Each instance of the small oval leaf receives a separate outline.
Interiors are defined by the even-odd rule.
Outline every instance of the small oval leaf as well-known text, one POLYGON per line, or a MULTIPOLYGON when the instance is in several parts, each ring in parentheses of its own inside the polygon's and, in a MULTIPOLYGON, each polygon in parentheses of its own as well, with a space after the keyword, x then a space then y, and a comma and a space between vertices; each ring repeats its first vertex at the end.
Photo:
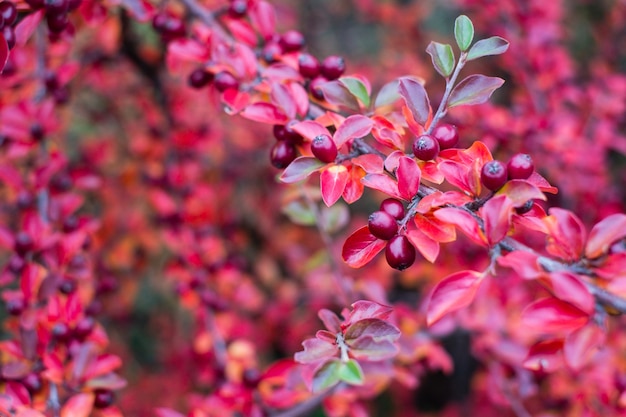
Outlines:
POLYGON ((481 104, 487 101, 495 90, 500 87, 504 83, 503 79, 496 77, 490 77, 482 75, 470 75, 459 83, 453 90, 448 101, 448 108, 463 105, 472 105, 481 104))
POLYGON ((350 267, 359 268, 370 262, 386 245, 385 241, 377 238, 370 233, 368 226, 363 226, 348 237, 344 243, 342 250, 342 258, 350 267))
POLYGON ((460 15, 455 21, 455 25, 454 30, 455 38, 458 46, 461 51, 466 51, 471 44, 474 36, 474 29, 473 25, 471 21, 468 17, 464 15, 460 15))
POLYGON ((406 77, 404 77, 399 80, 398 90, 415 120, 415 121, 421 125, 425 124, 429 117, 430 111, 430 103, 427 93, 422 84, 414 79, 406 77))
POLYGON ((432 41, 425 50, 431 57, 434 68, 442 76, 447 78, 452 74, 455 64, 455 59, 452 48, 449 44, 443 44, 432 41))
POLYGON ((476 59, 484 56, 497 55, 504 53, 509 47, 509 42, 503 38, 498 36, 494 36, 487 39, 480 40, 475 43, 469 51, 467 58, 468 61, 476 59))
POLYGON ((282 182, 287 183, 292 183, 303 180, 316 171, 323 167, 325 164, 316 158, 303 156, 295 159, 283 172, 279 177, 282 182))

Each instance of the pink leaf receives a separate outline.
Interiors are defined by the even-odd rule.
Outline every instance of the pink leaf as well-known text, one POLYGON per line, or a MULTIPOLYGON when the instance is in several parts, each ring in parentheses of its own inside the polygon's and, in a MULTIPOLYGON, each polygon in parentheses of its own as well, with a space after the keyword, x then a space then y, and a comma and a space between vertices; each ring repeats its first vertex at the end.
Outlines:
POLYGON ((333 138, 338 148, 340 148, 343 144, 352 139, 361 138, 369 134, 374 124, 374 123, 370 118, 360 115, 352 115, 346 119, 337 129, 333 138))
POLYGON ((359 268, 363 266, 369 262, 386 246, 386 242, 371 235, 367 226, 364 226, 356 231, 346 239, 342 249, 342 258, 350 267, 359 268))
POLYGON ((87 417, 90 415, 93 408, 94 398, 94 393, 80 393, 75 395, 74 395, 67 400, 61 410, 61 417, 87 417))
POLYGON ((274 7, 266 1, 260 0, 262 1, 255 2, 253 7, 249 10, 248 15, 254 25, 264 38, 268 39, 275 33, 276 19, 276 15, 274 7))
POLYGON ((514 207, 520 207, 530 200, 537 199, 546 200, 546 196, 541 192, 537 186, 525 180, 510 180, 498 191, 498 195, 502 194, 508 196, 512 201, 514 207))
POLYGON ((424 233, 420 228, 411 227, 406 231, 405 235, 416 248, 429 262, 434 263, 437 258, 440 251, 440 247, 439 243, 424 233))
POLYGON ((295 100, 292 95, 290 90, 283 84, 279 83, 273 83, 272 88, 271 95, 271 99, 273 103, 283 110, 284 114, 286 114, 289 119, 295 119, 297 109, 295 100))
POLYGON ((606 333, 596 325, 588 325, 577 330, 568 335, 563 346, 563 350, 566 363, 573 371, 579 371, 584 365, 588 363, 596 349, 604 344, 606 333))
POLYGON ((525 279, 534 279, 538 278, 543 274, 543 270, 539 267, 538 260, 539 256, 535 253, 523 251, 514 251, 498 258, 498 263, 502 266, 511 268, 521 277, 525 279))
POLYGON ((580 219, 570 211, 558 208, 551 208, 549 211, 550 216, 545 218, 544 221, 548 227, 551 239, 548 240, 547 250, 552 254, 568 261, 578 260, 582 254, 586 237, 586 230, 580 219))
POLYGON ((413 159, 404 156, 399 159, 399 165, 396 173, 398 182, 398 190, 405 200, 410 201, 417 193, 419 188, 421 177, 421 170, 413 159))
POLYGON ((293 125, 292 129, 311 142, 316 137, 320 135, 327 135, 332 137, 332 135, 327 128, 323 126, 318 122, 314 121, 306 120, 293 125))
POLYGON ((505 237, 509 231, 513 207, 513 202, 505 195, 499 195, 492 198, 486 202, 482 209, 482 216, 484 219, 484 226, 485 232, 488 242, 491 246, 495 245, 505 237))
POLYGON ((486 240, 475 218, 469 212, 456 208, 449 207, 447 208, 441 208, 434 212, 434 216, 438 219, 446 223, 452 224, 460 229, 471 239, 475 242, 482 245, 486 244, 486 240))
POLYGON ((588 322, 589 315, 570 303, 551 297, 538 300, 526 307, 522 313, 522 321, 527 326, 546 333, 571 331, 583 326, 588 322))
POLYGON ((332 205, 340 198, 346 186, 350 176, 347 168, 343 165, 331 165, 321 173, 320 180, 322 198, 325 204, 330 207, 332 205))
POLYGON ((414 222, 419 231, 435 241, 443 243, 455 241, 456 239, 456 231, 453 225, 445 223, 437 218, 418 214, 414 218, 414 222))
POLYGON ((325 309, 321 309, 318 313, 318 316, 328 330, 334 333, 337 333, 341 331, 341 323, 339 319, 336 314, 329 310, 325 309))
POLYGON ((531 175, 526 181, 527 181, 536 186, 542 191, 547 193, 556 194, 559 190, 555 187, 550 185, 547 180, 535 171, 531 175))
POLYGON ((354 323, 361 320, 373 318, 382 320, 386 320, 391 314, 393 312, 393 308, 376 302, 364 300, 359 300, 350 305, 353 309, 347 316, 348 322, 354 323))
POLYGON ((364 335, 347 343, 350 348, 350 355, 357 359, 369 361, 379 361, 392 358, 398 353, 399 349, 397 345, 388 340, 375 340, 371 335, 364 335))
POLYGON ((383 167, 383 161, 381 157, 377 155, 373 154, 365 154, 351 159, 352 164, 356 165, 360 167, 367 173, 376 173, 381 174, 384 172, 383 167))
POLYGON ((538 371, 551 372, 561 368, 563 363, 563 357, 561 353, 563 346, 563 340, 559 339, 554 340, 542 341, 531 347, 523 364, 525 368, 538 371))
POLYGON ((263 102, 259 102, 248 105, 240 114, 241 116, 254 121, 270 124, 285 124, 289 119, 284 113, 273 104, 263 102))
POLYGON ((42 19, 44 15, 44 11, 43 9, 34 13, 30 13, 25 16, 19 23, 15 28, 16 45, 20 46, 24 46, 32 35, 42 19))
POLYGON ((337 80, 335 80, 320 85, 319 87, 322 91, 325 99, 331 104, 358 111, 359 107, 357 100, 343 84, 337 80))
POLYGON ((481 282, 482 274, 474 271, 460 271, 445 278, 437 284, 433 290, 428 304, 427 313, 427 324, 430 326, 448 314, 470 305, 473 300, 481 282))
POLYGON ((304 179, 324 166, 325 164, 316 158, 303 156, 295 159, 283 172, 279 177, 282 182, 287 183, 292 183, 300 181, 304 179))
POLYGON ((364 175, 364 171, 360 167, 352 165, 347 167, 349 172, 349 179, 343 192, 342 195, 343 198, 346 203, 351 204, 359 200, 363 193, 364 187, 361 181, 364 175))
POLYGON ((581 280, 581 279, 574 274, 567 271, 557 271, 549 274, 548 279, 554 296, 573 305, 589 315, 593 314, 595 307, 595 299, 581 280))
POLYGON ((347 342, 363 336, 368 336, 372 337, 374 341, 379 341, 383 340, 394 341, 398 339, 401 333, 397 327, 378 318, 367 318, 357 321, 353 321, 346 331, 345 335, 345 339, 347 342))
POLYGON ((622 214, 614 214, 607 217, 595 225, 590 232, 585 251, 586 257, 593 259, 607 252, 612 243, 625 237, 626 237, 626 215, 622 214))
POLYGON ((473 190, 468 180, 469 174, 469 167, 459 162, 449 160, 445 160, 438 165, 438 169, 447 181, 454 186, 467 193, 473 194, 473 190))
POLYGON ((403 199, 398 190, 398 185, 392 178, 385 174, 368 174, 360 181, 367 187, 372 188, 380 191, 386 194, 396 198, 403 199))
POLYGON ((326 341, 315 338, 307 339, 302 343, 305 351, 295 352, 294 359, 300 363, 313 363, 331 357, 336 356, 338 351, 338 346, 330 343, 326 341))
POLYGON ((428 119, 431 111, 430 104, 427 93, 422 84, 416 80, 408 77, 404 77, 399 79, 399 93, 403 98, 415 121, 423 126, 428 119))

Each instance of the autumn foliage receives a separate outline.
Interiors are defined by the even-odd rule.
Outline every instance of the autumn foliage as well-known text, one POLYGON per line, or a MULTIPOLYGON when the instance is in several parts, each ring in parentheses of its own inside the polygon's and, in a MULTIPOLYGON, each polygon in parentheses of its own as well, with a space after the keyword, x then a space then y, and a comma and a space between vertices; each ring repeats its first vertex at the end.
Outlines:
POLYGON ((358 0, 297 2, 256 0, 4 0, 0 2, 0 278, 2 337, 0 341, 0 416, 34 417, 139 416, 175 417, 328 415, 334 417, 441 415, 518 416, 616 416, 626 414, 626 213, 626 112, 624 2, 483 0, 440 2, 358 0))

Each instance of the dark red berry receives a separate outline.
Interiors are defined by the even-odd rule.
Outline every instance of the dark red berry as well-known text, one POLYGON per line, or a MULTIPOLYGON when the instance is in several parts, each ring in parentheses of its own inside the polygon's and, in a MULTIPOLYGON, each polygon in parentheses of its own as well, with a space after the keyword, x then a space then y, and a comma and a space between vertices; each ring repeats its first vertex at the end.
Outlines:
POLYGON ((82 0, 68 0, 68 10, 71 11, 78 9, 82 3, 82 0))
POLYGON ((87 316, 78 321, 74 329, 74 334, 77 339, 82 341, 92 332, 95 326, 95 320, 91 317, 87 316))
POLYGON ((306 53, 301 53, 298 60, 299 70, 300 73, 303 77, 312 79, 316 77, 320 74, 320 64, 317 58, 310 54, 306 53))
POLYGON ((233 0, 230 4, 228 9, 228 13, 230 17, 235 18, 240 18, 246 15, 248 8, 246 0, 233 0))
POLYGON ((46 11, 46 15, 55 14, 61 14, 66 13, 68 9, 68 5, 69 5, 67 0, 44 0, 44 4, 46 11))
POLYGON ((261 380, 261 375, 259 371, 254 369, 247 369, 243 372, 243 376, 242 381, 246 387, 251 388, 256 388, 261 380))
POLYGON ((459 137, 458 132, 455 126, 448 124, 440 124, 433 130, 432 135, 439 143, 440 150, 443 150, 451 148, 455 146, 458 142, 459 137))
POLYGON ((34 141, 41 141, 45 136, 45 131, 43 127, 40 123, 36 122, 32 124, 30 128, 30 132, 31 136, 34 141))
POLYGON ((346 68, 345 62, 342 57, 333 55, 325 58, 321 65, 321 73, 325 78, 329 80, 333 80, 338 78, 345 72, 346 68))
POLYGON ((368 227, 371 234, 379 239, 388 240, 397 235, 398 227, 395 217, 384 211, 376 211, 369 216, 368 223, 368 227))
POLYGON ((15 316, 19 316, 23 312, 26 307, 25 299, 21 298, 14 298, 6 301, 6 309, 9 314, 15 316))
POLYGON ((286 140, 294 144, 299 144, 303 142, 303 138, 298 132, 293 129, 293 126, 300 122, 297 120, 290 120, 285 126, 284 124, 285 136, 285 140, 286 140))
POLYGON ((296 148, 293 144, 287 141, 279 141, 272 147, 270 155, 270 159, 273 166, 279 169, 286 168, 297 156, 296 148))
POLYGON ((508 175, 509 179, 526 179, 530 177, 534 171, 534 165, 532 159, 529 154, 518 153, 511 158, 508 163, 507 166, 508 175))
POLYGON ((389 198, 382 201, 380 205, 380 210, 385 212, 391 215, 394 219, 400 220, 403 218, 405 213, 404 209, 404 205, 398 200, 393 198, 389 198))
POLYGON ((166 28, 168 17, 166 14, 160 13, 155 15, 152 21, 152 25, 155 30, 160 33, 163 33, 166 29, 166 28))
POLYGON ((59 33, 63 31, 68 25, 69 21, 67 13, 46 13, 46 20, 48 28, 52 33, 59 33))
POLYGON ((34 195, 30 191, 23 190, 18 193, 16 204, 19 210, 27 210, 34 207, 35 201, 34 195))
POLYGON ((95 391, 94 407, 100 409, 106 408, 110 406, 114 403, 115 399, 115 395, 114 395, 113 391, 104 389, 99 389, 95 391))
POLYGON ((17 18, 17 9, 15 5, 11 2, 7 1, 2 1, 0 4, 0 16, 3 18, 5 26, 12 26, 15 22, 17 18))
POLYGON ((58 284, 58 288, 60 292, 66 295, 73 294, 76 290, 76 284, 74 280, 68 279, 62 279, 58 284))
POLYGON ((337 147, 332 138, 329 135, 323 134, 314 138, 311 144, 311 150, 314 156, 318 159, 323 162, 328 163, 334 162, 337 156, 338 152, 337 147))
POLYGON ((206 71, 202 68, 198 68, 191 73, 188 78, 188 85, 193 88, 199 89, 207 85, 212 79, 212 74, 206 71))
POLYGON ((25 0, 25 2, 32 8, 30 9, 36 10, 41 8, 44 7, 44 0, 25 0))
POLYGON ((287 140, 287 133, 284 125, 274 125, 273 128, 273 132, 274 136, 278 141, 287 140))
POLYGON ((424 161, 428 161, 434 159, 438 155, 440 148, 439 142, 431 135, 421 135, 414 140, 413 147, 413 152, 416 158, 424 161))
POLYGON ((305 44, 305 40, 303 35, 299 32, 295 30, 289 30, 282 35, 279 42, 284 52, 293 52, 301 50, 305 44))
POLYGON ((397 235, 390 240, 387 244, 385 252, 385 256, 388 264, 393 268, 401 271, 410 267, 414 262, 416 257, 416 253, 415 249, 406 236, 402 235, 397 235))
POLYGON ((515 208, 516 213, 520 215, 524 214, 528 212, 532 209, 533 205, 533 201, 532 200, 528 200, 520 207, 515 208))
POLYGON ((54 99, 57 104, 66 104, 69 100, 70 95, 69 90, 66 86, 61 86, 52 91, 52 95, 54 99))
POLYGON ((309 90, 311 94, 315 99, 320 100, 324 100, 325 98, 323 92, 321 88, 322 85, 328 82, 328 79, 324 78, 325 77, 318 76, 311 81, 309 85, 309 90))
POLYGON ((59 83, 58 78, 55 72, 51 71, 46 71, 44 75, 44 84, 45 84, 48 91, 51 91, 59 87, 59 83))
POLYGON ((34 248, 34 242, 31 236, 27 233, 23 231, 19 231, 15 237, 14 247, 15 251, 18 255, 23 256, 29 252, 34 248))
POLYGON ((31 372, 24 377, 21 382, 24 386, 31 394, 35 394, 41 391, 43 387, 43 381, 40 375, 34 372, 31 372))
POLYGON ((281 47, 278 43, 272 42, 268 42, 264 47, 261 53, 263 59, 269 64, 276 62, 282 56, 283 52, 281 47))
POLYGON ((230 73, 226 71, 221 71, 215 75, 214 80, 214 84, 216 88, 219 92, 223 92, 229 89, 239 89, 239 83, 237 79, 230 73))
POLYGON ((61 342, 68 340, 71 334, 70 330, 67 324, 59 322, 54 325, 51 330, 52 337, 58 341, 61 342))
POLYGON ((165 22, 163 34, 172 39, 173 39, 185 36, 186 32, 184 22, 180 18, 173 16, 169 16, 165 22))
POLYGON ((2 30, 2 34, 7 43, 9 49, 12 49, 15 45, 17 40, 14 29, 13 28, 9 26, 5 26, 2 30))
POLYGON ((507 169, 505 165, 501 162, 497 160, 493 160, 484 164, 481 171, 481 181, 485 187, 490 190, 495 191, 499 189, 506 183, 507 179, 507 169))

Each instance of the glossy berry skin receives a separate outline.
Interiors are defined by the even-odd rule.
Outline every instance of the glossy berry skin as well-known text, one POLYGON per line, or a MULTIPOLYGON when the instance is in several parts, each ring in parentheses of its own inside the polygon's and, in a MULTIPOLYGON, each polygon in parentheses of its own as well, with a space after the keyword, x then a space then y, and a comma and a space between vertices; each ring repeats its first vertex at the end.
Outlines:
POLYGON ((431 135, 421 135, 414 140, 413 147, 413 152, 415 157, 423 161, 427 161, 432 160, 438 155, 440 148, 439 142, 431 135))
POLYGON ((315 78, 310 82, 309 86, 309 90, 312 96, 316 99, 322 101, 325 99, 323 92, 323 91, 320 87, 324 84, 328 82, 328 79, 320 76, 315 78))
POLYGON ((321 66, 317 58, 310 54, 306 53, 302 53, 299 57, 298 61, 299 71, 303 77, 312 79, 316 77, 320 74, 320 70, 321 66))
POLYGON ((214 82, 215 87, 219 92, 223 92, 229 89, 239 89, 239 83, 237 79, 230 73, 226 71, 221 71, 215 75, 214 82))
POLYGON ((272 165, 276 168, 281 169, 285 168, 297 157, 297 153, 294 145, 287 141, 278 141, 272 148, 270 154, 270 160, 272 165))
POLYGON ((497 160, 493 160, 484 164, 481 171, 481 181, 484 186, 490 190, 495 191, 501 188, 507 181, 507 169, 505 165, 501 162, 497 160))
POLYGON ((385 251, 385 256, 388 264, 393 268, 400 271, 407 269, 415 262, 416 254, 415 249, 406 236, 402 235, 397 235, 388 241, 385 251))
POLYGON ((279 41, 280 45, 284 52, 293 52, 301 50, 305 46, 305 41, 304 37, 300 32, 293 30, 289 30, 282 35, 279 41))
POLYGON ((385 211, 376 211, 369 216, 368 221, 368 227, 371 234, 379 239, 388 240, 396 236, 398 230, 398 226, 395 218, 385 211))
POLYGON ((243 17, 247 14, 248 8, 246 0, 232 0, 228 8, 228 15, 232 18, 239 18, 243 17))
POLYGON ((404 205, 398 200, 393 198, 389 198, 382 201, 380 205, 380 210, 385 212, 389 214, 397 220, 401 220, 404 217, 405 213, 404 205))
POLYGON ((95 326, 95 320, 91 317, 87 316, 78 321, 74 329, 74 334, 77 339, 82 341, 92 332, 95 326))
POLYGON ((337 156, 338 152, 337 147, 331 137, 325 134, 323 134, 314 138, 311 144, 311 150, 314 156, 318 159, 323 162, 328 163, 334 162, 337 156))
POLYGON ((26 306, 24 299, 20 298, 13 298, 15 299, 11 299, 6 302, 6 308, 8 313, 13 316, 18 316, 25 310, 26 306))
POLYGON ((448 124, 440 124, 433 130, 432 135, 439 143, 439 146, 441 150, 452 148, 458 143, 459 138, 457 130, 455 126, 448 124))
POLYGON ((67 341, 70 337, 71 336, 71 332, 67 324, 58 322, 54 325, 51 330, 51 333, 54 339, 60 342, 62 342, 67 341))
POLYGON ((273 130, 274 135, 276 139, 280 141, 283 140, 288 141, 294 144, 299 144, 303 142, 303 137, 291 128, 299 121, 295 120, 291 120, 285 125, 274 125, 273 130))
POLYGON ((198 68, 191 73, 188 78, 188 85, 193 88, 199 89, 209 84, 213 78, 211 73, 208 72, 201 68, 198 68))
POLYGON ((334 55, 326 57, 321 65, 321 73, 325 78, 329 80, 333 80, 338 78, 345 72, 346 68, 345 62, 343 58, 339 56, 334 55))
POLYGON ((27 233, 23 231, 19 231, 15 237, 14 248, 15 252, 22 257, 34 248, 34 242, 31 236, 27 233))
POLYGON ((68 18, 67 13, 54 14, 52 13, 46 13, 46 22, 49 30, 53 33, 61 33, 67 26, 69 22, 68 18))
POLYGON ((99 389, 95 391, 94 407, 100 409, 106 408, 110 406, 114 403, 115 399, 115 395, 114 395, 113 391, 104 389, 99 389))
POLYGON ((44 0, 44 4, 47 14, 57 14, 66 13, 69 5, 67 0, 44 0))
POLYGON ((530 177, 534 171, 534 164, 529 154, 518 153, 512 157, 509 161, 507 165, 507 170, 509 179, 526 179, 530 177))
POLYGON ((4 26, 12 26, 15 22, 17 18, 17 10, 16 6, 12 3, 8 1, 2 1, 0 4, 0 15, 3 19, 4 23, 4 26))
POLYGON ((35 394, 41 391, 43 387, 43 381, 40 375, 36 373, 32 372, 24 377, 21 382, 24 386, 31 394, 35 394))
POLYGON ((277 62, 282 55, 283 54, 283 50, 279 44, 274 42, 268 42, 264 47, 261 53, 263 59, 268 63, 272 63, 277 62))
POLYGON ((15 46, 17 38, 16 37, 15 32, 13 28, 9 26, 5 26, 2 30, 2 34, 4 37, 6 41, 9 48, 10 49, 11 49, 15 46))

